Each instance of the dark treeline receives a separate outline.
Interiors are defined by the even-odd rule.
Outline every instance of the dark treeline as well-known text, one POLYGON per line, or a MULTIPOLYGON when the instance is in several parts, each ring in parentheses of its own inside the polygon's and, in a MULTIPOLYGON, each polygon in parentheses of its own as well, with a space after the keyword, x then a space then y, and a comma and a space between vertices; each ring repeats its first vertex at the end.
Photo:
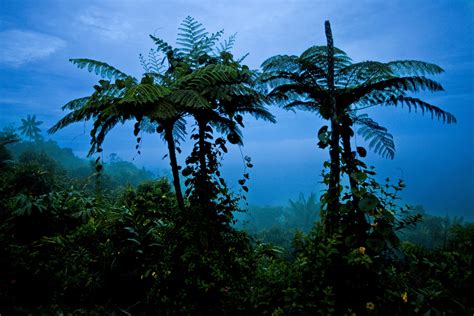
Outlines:
MULTIPOLYGON (((405 106, 418 109, 445 123, 457 123, 453 115, 414 96, 417 91, 442 91, 443 87, 429 77, 443 72, 439 66, 421 61, 406 60, 384 63, 372 61, 353 63, 345 52, 335 47, 329 22, 325 24, 327 45, 310 47, 299 56, 279 55, 265 60, 260 71, 252 70, 230 52, 236 38, 222 39, 223 32, 208 33, 200 23, 189 17, 182 22, 175 49, 161 38, 150 36, 157 47, 139 58, 145 72, 138 79, 103 62, 87 59, 71 59, 72 63, 102 76, 90 95, 70 101, 62 108, 68 113, 48 130, 52 134, 75 122, 92 120, 90 162, 79 159, 53 142, 44 140, 36 116, 27 116, 18 131, 30 141, 20 141, 16 130, 7 127, 0 136, 0 313, 11 314, 47 314, 256 315, 412 315, 473 314, 473 286, 472 266, 474 226, 459 219, 437 218, 403 204, 399 196, 405 185, 402 180, 378 182, 374 168, 363 163, 368 151, 362 146, 353 147, 353 134, 361 133, 371 151, 393 160, 396 151, 393 137, 386 129, 361 111, 374 106, 405 106), (242 223, 236 223, 234 215, 246 202, 246 198, 232 193, 221 173, 221 161, 230 146, 243 144, 244 121, 252 117, 276 123, 267 106, 272 104, 291 110, 309 110, 328 122, 316 133, 318 147, 329 152, 329 160, 323 163, 321 179, 326 188, 320 196, 312 195, 289 201, 288 207, 251 207, 242 223), (137 153, 145 133, 159 134, 168 150, 171 177, 150 180, 151 174, 113 156, 105 162, 101 155, 103 142, 114 127, 127 121, 133 121, 137 153), (181 143, 190 141, 193 146, 182 167, 178 163, 181 143)), ((252 164, 250 157, 243 157, 244 171, 239 183, 242 192, 247 192, 252 164)))

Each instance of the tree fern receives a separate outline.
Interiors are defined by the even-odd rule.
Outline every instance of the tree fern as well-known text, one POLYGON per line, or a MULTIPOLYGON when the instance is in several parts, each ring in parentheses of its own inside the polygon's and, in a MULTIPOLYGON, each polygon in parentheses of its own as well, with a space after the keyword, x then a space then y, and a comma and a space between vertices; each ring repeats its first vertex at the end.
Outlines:
MULTIPOLYGON (((345 134, 341 138, 343 144, 346 163, 352 158, 347 153, 351 153, 350 136, 352 132, 350 125, 353 123, 361 126, 358 132, 367 141, 370 148, 377 153, 387 158, 393 159, 395 152, 395 147, 392 135, 383 127, 365 115, 354 116, 353 113, 375 106, 405 106, 412 110, 430 114, 432 118, 448 124, 457 123, 454 115, 411 95, 415 93, 424 91, 435 92, 443 91, 442 85, 426 76, 439 74, 443 72, 442 68, 430 63, 412 60, 404 60, 385 63, 375 61, 353 62, 344 51, 334 48, 334 75, 336 107, 340 121, 339 125, 345 127, 345 134), (352 119, 346 119, 349 115, 352 119)), ((330 119, 332 111, 330 106, 331 96, 328 81, 329 76, 328 53, 328 46, 314 46, 309 48, 300 55, 278 55, 265 60, 262 65, 263 73, 259 78, 265 88, 269 89, 268 96, 275 103, 288 110, 300 109, 319 113, 325 119, 330 119)), ((355 170, 353 166, 349 166, 347 170, 355 170)))

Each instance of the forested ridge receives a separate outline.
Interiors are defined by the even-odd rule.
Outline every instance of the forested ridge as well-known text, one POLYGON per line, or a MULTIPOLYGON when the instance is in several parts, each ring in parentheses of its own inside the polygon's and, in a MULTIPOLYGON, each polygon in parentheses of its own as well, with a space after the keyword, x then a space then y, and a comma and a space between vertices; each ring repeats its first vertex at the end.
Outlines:
POLYGON ((154 34, 149 36, 156 46, 138 59, 144 71, 138 79, 104 62, 85 58, 71 59, 71 63, 100 77, 90 94, 64 104, 65 115, 47 131, 52 134, 76 122, 91 121, 89 159, 82 159, 45 137, 34 114, 22 119, 19 129, 7 125, 0 134, 0 314, 160 315, 470 315, 474 312, 473 253, 474 225, 457 218, 431 216, 420 206, 405 206, 399 195, 406 186, 402 179, 380 181, 376 168, 363 162, 369 151, 388 159, 396 156, 396 142, 390 131, 363 111, 373 107, 404 107, 446 124, 456 124, 456 116, 418 97, 419 92, 441 92, 444 87, 432 78, 444 71, 436 64, 413 60, 354 62, 345 52, 335 46, 330 23, 324 23, 327 42, 296 55, 279 55, 268 58, 257 71, 247 67, 244 57, 236 57, 231 53, 236 36, 225 37, 223 30, 211 34, 196 20, 188 16, 180 25, 176 48, 154 34), (278 125, 270 107, 276 106, 293 111, 310 111, 327 122, 315 130, 315 150, 327 150, 330 159, 322 163, 320 181, 326 186, 322 194, 301 195, 280 207, 248 205, 246 199, 253 166, 251 157, 242 155, 244 171, 238 181, 240 194, 233 193, 221 172, 222 161, 230 146, 243 146, 246 120, 255 119, 278 125), (169 154, 170 176, 161 178, 114 155, 103 158, 103 145, 111 130, 131 121, 138 155, 144 137, 160 137, 169 154), (191 153, 184 153, 180 147, 186 142, 192 144, 191 153), (362 137, 366 145, 354 145, 354 135, 362 137), (179 165, 179 154, 187 154, 184 165, 179 165))

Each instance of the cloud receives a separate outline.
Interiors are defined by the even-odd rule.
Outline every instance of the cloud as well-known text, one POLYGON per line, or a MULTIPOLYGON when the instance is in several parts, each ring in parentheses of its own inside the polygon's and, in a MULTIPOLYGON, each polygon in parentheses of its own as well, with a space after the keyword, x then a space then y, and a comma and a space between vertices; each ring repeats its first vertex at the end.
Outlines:
POLYGON ((36 32, 19 30, 9 30, 0 32, 0 43, 2 43, 2 47, 0 49, 0 64, 14 67, 18 67, 26 63, 45 58, 54 53, 58 50, 66 46, 66 42, 60 38, 46 34, 36 32))
POLYGON ((78 19, 79 23, 89 29, 97 33, 104 38, 110 40, 122 40, 127 38, 132 27, 126 20, 126 19, 111 15, 112 14, 100 14, 101 10, 98 8, 88 10, 85 14, 78 15, 78 19))

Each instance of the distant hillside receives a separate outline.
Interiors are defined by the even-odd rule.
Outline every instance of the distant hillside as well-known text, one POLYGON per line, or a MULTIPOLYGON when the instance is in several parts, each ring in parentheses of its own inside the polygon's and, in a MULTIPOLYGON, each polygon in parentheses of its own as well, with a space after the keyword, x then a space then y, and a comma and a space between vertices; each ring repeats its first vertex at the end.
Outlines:
MULTIPOLYGON (((30 152, 43 153, 52 158, 60 167, 64 169, 68 176, 74 178, 84 178, 88 177, 94 173, 94 161, 77 157, 70 148, 61 148, 55 141, 51 140, 44 141, 40 140, 34 142, 28 141, 21 141, 10 144, 6 146, 15 160, 25 153, 30 152)), ((116 154, 112 154, 109 162, 105 163, 104 168, 104 173, 109 180, 109 187, 123 186, 129 184, 135 186, 147 180, 155 178, 155 175, 150 171, 145 169, 136 167, 133 163, 121 160, 116 154)))

